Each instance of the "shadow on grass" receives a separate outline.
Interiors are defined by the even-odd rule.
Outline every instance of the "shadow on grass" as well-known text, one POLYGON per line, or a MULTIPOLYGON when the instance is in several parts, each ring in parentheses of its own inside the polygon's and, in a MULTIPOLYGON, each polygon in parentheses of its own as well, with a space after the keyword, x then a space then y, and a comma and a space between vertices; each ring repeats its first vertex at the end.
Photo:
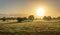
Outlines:
POLYGON ((0 34, 5 35, 60 35, 60 31, 47 31, 35 32, 27 32, 22 31, 18 32, 13 32, 15 33, 7 32, 0 32, 0 34))

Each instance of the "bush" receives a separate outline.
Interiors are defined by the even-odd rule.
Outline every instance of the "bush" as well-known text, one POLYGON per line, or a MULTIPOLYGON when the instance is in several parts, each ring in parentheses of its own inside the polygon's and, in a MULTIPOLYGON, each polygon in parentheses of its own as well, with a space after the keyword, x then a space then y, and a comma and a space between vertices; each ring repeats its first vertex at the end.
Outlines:
POLYGON ((25 19, 19 17, 17 18, 17 22, 21 22, 25 19))
POLYGON ((4 21, 6 21, 6 18, 4 17, 1 19, 4 21))

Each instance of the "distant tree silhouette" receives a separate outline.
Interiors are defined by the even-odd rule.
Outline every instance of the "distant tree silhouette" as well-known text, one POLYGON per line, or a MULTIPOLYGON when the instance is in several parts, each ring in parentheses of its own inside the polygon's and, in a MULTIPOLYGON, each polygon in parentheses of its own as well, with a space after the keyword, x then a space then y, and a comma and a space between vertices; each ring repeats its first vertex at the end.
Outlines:
POLYGON ((50 20, 52 19, 51 16, 48 16, 47 19, 50 20))
POLYGON ((60 17, 57 17, 58 20, 60 20, 60 17))
POLYGON ((22 19, 27 20, 27 18, 25 17, 22 19))
POLYGON ((35 20, 34 19, 34 15, 31 15, 27 18, 31 21, 35 20))
POLYGON ((47 17, 45 16, 42 18, 45 20, 47 20, 47 17))
POLYGON ((27 20, 27 18, 25 17, 22 18, 18 17, 17 20, 17 22, 21 22, 25 20, 27 20))
POLYGON ((48 17, 44 16, 43 19, 46 20, 51 20, 52 19, 51 16, 46 16, 48 17))
POLYGON ((22 18, 18 17, 17 20, 17 22, 22 22, 24 20, 22 18))
POLYGON ((4 21, 6 21, 6 18, 4 17, 1 19, 4 21))
POLYGON ((59 20, 58 22, 60 22, 60 18, 60 17, 57 17, 57 20, 59 20))
POLYGON ((54 17, 51 19, 55 20, 58 18, 54 17))

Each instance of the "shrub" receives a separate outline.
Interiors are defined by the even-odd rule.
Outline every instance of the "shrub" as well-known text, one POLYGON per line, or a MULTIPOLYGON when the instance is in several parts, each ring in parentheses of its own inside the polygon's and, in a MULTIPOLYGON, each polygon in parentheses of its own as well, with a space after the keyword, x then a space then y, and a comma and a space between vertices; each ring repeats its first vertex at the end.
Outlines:
POLYGON ((6 18, 4 17, 1 19, 4 21, 6 21, 6 18))
POLYGON ((25 19, 19 17, 17 18, 17 22, 21 22, 25 19))

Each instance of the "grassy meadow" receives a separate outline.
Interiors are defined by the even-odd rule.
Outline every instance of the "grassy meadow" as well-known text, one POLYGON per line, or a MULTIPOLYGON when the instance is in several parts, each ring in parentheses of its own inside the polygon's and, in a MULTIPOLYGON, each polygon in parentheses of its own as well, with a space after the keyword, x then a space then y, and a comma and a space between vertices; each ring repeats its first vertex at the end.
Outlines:
POLYGON ((19 23, 15 20, 10 20, 6 21, 2 22, 4 21, 0 21, 0 34, 3 35, 1 34, 5 35, 3 34, 10 35, 35 35, 48 34, 55 34, 53 33, 57 34, 58 33, 59 35, 60 29, 60 21, 59 23, 60 20, 49 20, 51 21, 43 20, 35 20, 32 22, 22 21, 24 22, 19 23))

